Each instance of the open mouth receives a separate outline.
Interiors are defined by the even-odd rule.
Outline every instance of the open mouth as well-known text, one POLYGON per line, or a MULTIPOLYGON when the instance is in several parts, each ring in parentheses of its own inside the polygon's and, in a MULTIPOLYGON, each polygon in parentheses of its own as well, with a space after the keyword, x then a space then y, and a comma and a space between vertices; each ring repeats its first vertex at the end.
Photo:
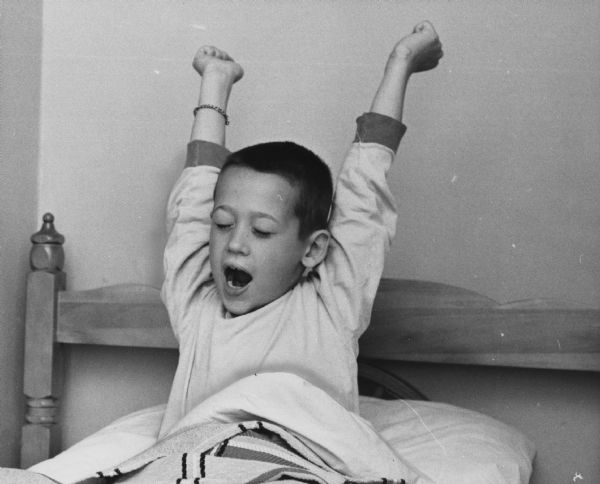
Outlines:
POLYGON ((241 269, 233 267, 226 267, 224 272, 228 286, 235 289, 241 289, 247 286, 252 280, 252 276, 247 272, 241 269))

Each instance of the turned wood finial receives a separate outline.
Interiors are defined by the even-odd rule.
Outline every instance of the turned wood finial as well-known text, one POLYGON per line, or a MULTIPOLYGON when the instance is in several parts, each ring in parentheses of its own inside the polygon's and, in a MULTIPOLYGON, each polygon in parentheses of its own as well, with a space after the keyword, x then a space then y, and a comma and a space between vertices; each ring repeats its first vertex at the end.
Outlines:
POLYGON ((43 215, 43 223, 41 229, 30 237, 33 244, 30 254, 30 261, 31 269, 35 271, 58 272, 62 270, 64 263, 64 257, 63 244, 65 240, 64 236, 57 232, 54 226, 54 216, 50 212, 43 215))

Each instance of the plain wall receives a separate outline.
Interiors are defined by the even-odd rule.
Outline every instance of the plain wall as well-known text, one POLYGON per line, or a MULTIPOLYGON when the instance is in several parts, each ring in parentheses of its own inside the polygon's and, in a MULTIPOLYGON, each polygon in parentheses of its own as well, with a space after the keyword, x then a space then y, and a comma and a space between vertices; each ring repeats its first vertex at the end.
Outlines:
MULTIPOLYGON (((367 109, 391 45, 420 19, 431 19, 442 37, 446 54, 439 68, 410 80, 405 120, 409 128, 389 183, 398 196, 399 228, 385 275, 439 281, 475 290, 500 301, 540 297, 557 298, 600 308, 600 165, 600 37, 597 32, 600 10, 598 2, 428 1, 153 1, 62 0, 44 2, 38 216, 47 211, 55 212, 58 228, 66 237, 67 270, 73 290, 132 281, 160 285, 161 253, 164 242, 163 213, 168 190, 181 168, 199 81, 189 64, 197 47, 208 42, 225 48, 244 65, 247 73, 232 95, 228 138, 231 149, 270 139, 292 139, 308 145, 333 164, 340 161, 353 134, 354 118, 367 109)), ((110 366, 123 380, 168 381, 173 369, 173 358, 163 353, 150 361, 142 356, 116 361, 124 353, 114 350, 105 358, 95 352, 85 374, 80 357, 91 349, 82 347, 68 355, 74 382, 88 381, 86 398, 103 400, 99 375, 110 366)), ((131 409, 131 396, 124 391, 103 414, 95 415, 97 425, 113 416, 114 411, 131 409)), ((66 393, 63 412, 76 412, 79 385, 66 393)), ((169 392, 161 385, 147 399, 159 401, 169 392)), ((553 374, 551 385, 567 384, 569 374, 553 374)), ((452 402, 458 393, 449 386, 445 398, 452 402)), ((67 429, 67 441, 77 433, 67 429)), ((538 421, 549 423, 547 414, 538 421)))
POLYGON ((596 1, 565 2, 395 1, 186 1, 129 1, 124 5, 103 0, 46 2, 44 12, 44 33, 40 213, 51 210, 68 238, 68 267, 85 262, 85 270, 71 271, 71 286, 80 288, 134 280, 159 285, 161 254, 164 241, 163 208, 169 188, 180 169, 197 95, 198 77, 189 65, 197 47, 209 43, 223 47, 244 65, 247 75, 233 91, 229 145, 234 148, 269 139, 293 139, 306 144, 333 164, 339 163, 353 135, 354 117, 367 110, 391 45, 420 19, 428 18, 437 26, 447 52, 438 70, 416 76, 410 82, 405 120, 409 128, 390 181, 398 198, 399 230, 385 275, 440 281, 475 290, 502 302, 533 297, 560 298, 600 308, 600 164, 600 37, 597 33, 600 7, 596 1))
POLYGON ((27 242, 31 234, 36 230, 38 154, 41 71, 42 4, 36 1, 4 0, 0 5, 0 284, 0 466, 18 465, 18 453, 23 412, 22 380, 23 374, 23 332, 25 285, 28 263, 29 248, 27 242))

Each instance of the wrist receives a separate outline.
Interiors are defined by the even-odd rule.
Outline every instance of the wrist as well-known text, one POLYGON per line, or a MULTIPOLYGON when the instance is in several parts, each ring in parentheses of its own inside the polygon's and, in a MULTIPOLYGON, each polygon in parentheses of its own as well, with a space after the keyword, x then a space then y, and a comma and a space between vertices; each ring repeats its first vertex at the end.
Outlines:
POLYGON ((233 85, 232 77, 233 79, 232 73, 218 65, 207 65, 201 73, 202 81, 205 82, 208 80, 216 82, 222 82, 226 83, 231 82, 233 85))
POLYGON ((232 63, 222 63, 216 62, 214 63, 210 63, 203 68, 202 72, 199 71, 201 75, 203 84, 218 86, 222 89, 231 90, 233 84, 243 77, 243 71, 239 65, 232 63))
POLYGON ((397 79, 408 79, 412 73, 412 60, 410 51, 407 47, 402 49, 395 49, 389 57, 385 67, 385 75, 392 76, 397 79))

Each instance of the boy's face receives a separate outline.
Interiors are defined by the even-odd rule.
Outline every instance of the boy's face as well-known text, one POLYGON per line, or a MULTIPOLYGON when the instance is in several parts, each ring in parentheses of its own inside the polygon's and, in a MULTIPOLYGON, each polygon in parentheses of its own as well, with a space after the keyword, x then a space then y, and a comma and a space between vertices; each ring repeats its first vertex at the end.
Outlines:
POLYGON ((258 172, 246 167, 233 166, 226 169, 219 178, 215 194, 210 239, 210 263, 217 290, 226 309, 234 315, 244 314, 263 306, 281 296, 297 283, 304 270, 302 259, 309 246, 308 238, 304 241, 299 238, 299 220, 294 213, 297 191, 286 179, 278 175, 258 172))

